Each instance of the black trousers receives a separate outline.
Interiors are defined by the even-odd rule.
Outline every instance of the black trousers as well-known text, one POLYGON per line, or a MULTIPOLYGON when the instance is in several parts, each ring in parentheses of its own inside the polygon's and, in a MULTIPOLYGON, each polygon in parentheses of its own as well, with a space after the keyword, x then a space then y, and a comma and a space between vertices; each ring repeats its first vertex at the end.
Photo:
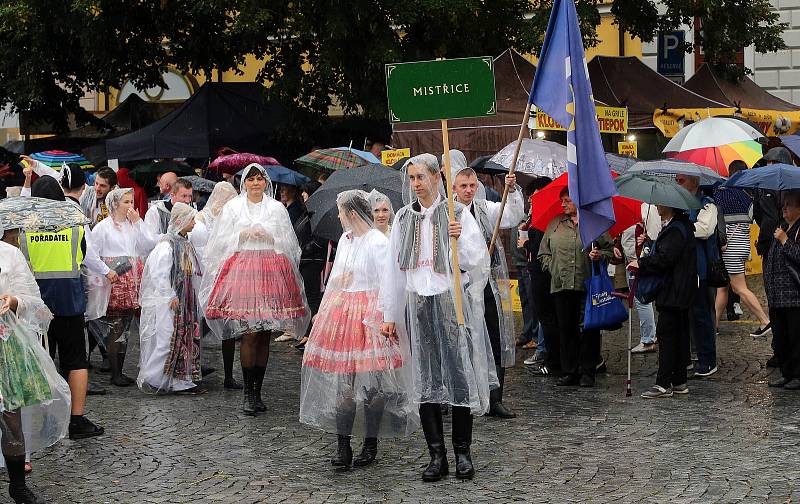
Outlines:
POLYGON ((502 350, 500 328, 500 316, 492 288, 487 281, 484 293, 484 307, 485 311, 484 315, 493 354, 495 366, 500 366, 501 362, 502 350))
POLYGON ((581 291, 567 290, 553 294, 556 315, 559 329, 561 358, 561 370, 564 375, 585 375, 594 376, 600 353, 600 330, 582 330, 582 324, 586 293, 581 291))
POLYGON ((56 353, 58 354, 60 374, 67 380, 70 371, 88 369, 86 350, 86 339, 84 329, 84 314, 73 316, 55 316, 51 322, 48 331, 48 344, 51 358, 55 359, 56 353))
POLYGON ((689 310, 666 309, 658 308, 659 314, 656 333, 659 344, 658 355, 659 366, 657 375, 656 384, 666 389, 672 386, 684 385, 687 381, 686 356, 689 351, 689 336, 691 326, 689 316, 689 310))
MULTIPOLYGON (((306 297, 312 316, 317 314, 320 306, 323 293, 320 291, 321 283, 321 275, 324 269, 325 263, 321 261, 308 261, 299 265, 299 271, 303 280, 306 297)), ((310 334, 311 328, 310 323, 305 335, 310 334)))
POLYGON ((769 313, 772 326, 773 341, 775 354, 778 358, 782 375, 787 378, 800 378, 800 331, 800 308, 770 308, 769 313))
POLYGON ((542 328, 544 337, 547 354, 546 364, 551 370, 556 369, 560 369, 561 365, 560 335, 555 306, 554 298, 550 291, 551 278, 549 274, 537 272, 531 272, 533 302, 536 307, 537 316, 542 328))

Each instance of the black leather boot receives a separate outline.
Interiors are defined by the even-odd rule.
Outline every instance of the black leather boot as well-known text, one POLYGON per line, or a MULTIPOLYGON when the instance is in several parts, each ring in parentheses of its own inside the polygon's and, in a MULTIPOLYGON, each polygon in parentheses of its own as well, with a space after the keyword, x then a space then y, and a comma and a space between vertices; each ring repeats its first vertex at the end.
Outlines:
POLYGON ((331 459, 331 465, 338 467, 350 467, 353 462, 353 455, 350 443, 350 436, 338 435, 338 442, 337 453, 335 457, 331 459))
POLYGON ((255 416, 256 412, 256 408, 254 398, 254 390, 253 379, 254 371, 252 367, 244 368, 243 366, 242 371, 244 383, 243 390, 243 395, 242 412, 246 415, 251 416, 255 416))
POLYGON ((420 417, 421 423, 431 458, 430 462, 422 474, 423 481, 428 482, 438 481, 449 473, 449 469, 444 441, 441 408, 439 404, 431 403, 425 403, 420 406, 420 417))
POLYGON ((490 408, 486 415, 504 419, 516 418, 516 414, 504 405, 502 402, 504 387, 505 368, 501 366, 496 366, 496 370, 499 382, 499 387, 491 390, 490 393, 490 408))
POLYGON ((27 487, 24 481, 20 482, 14 482, 9 485, 9 495, 15 504, 45 504, 46 502, 32 491, 31 489, 27 487))
POLYGON ((363 467, 372 464, 375 460, 377 453, 377 438, 369 437, 364 439, 361 453, 353 459, 353 467, 363 467))
POLYGON ((472 440, 472 434, 473 418, 468 407, 453 407, 452 409, 452 439, 456 462, 456 477, 460 479, 472 479, 475 472, 471 457, 470 449, 472 440))
POLYGON ((257 366, 253 368, 254 372, 253 381, 254 379, 254 403, 256 411, 261 412, 265 412, 268 410, 262 400, 261 393, 264 376, 266 371, 266 367, 257 366))

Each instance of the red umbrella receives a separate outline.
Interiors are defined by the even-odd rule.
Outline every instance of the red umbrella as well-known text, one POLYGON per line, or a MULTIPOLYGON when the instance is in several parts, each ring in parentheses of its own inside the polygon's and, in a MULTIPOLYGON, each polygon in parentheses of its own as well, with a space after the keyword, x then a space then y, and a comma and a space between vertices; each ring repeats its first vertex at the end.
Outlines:
MULTIPOLYGON (((543 189, 539 191, 531 197, 532 211, 533 216, 530 224, 535 228, 544 231, 552 219, 561 214, 562 210, 560 199, 560 193, 568 184, 568 174, 564 173, 543 189)), ((615 195, 612 199, 616 222, 609 231, 610 236, 616 236, 628 228, 642 221, 641 210, 642 203, 637 200, 615 195)))
POLYGON ((274 165, 279 167, 280 163, 272 157, 258 155, 249 153, 232 153, 217 157, 214 161, 209 164, 209 169, 222 173, 230 174, 234 174, 241 170, 250 164, 255 163, 264 166, 274 165))

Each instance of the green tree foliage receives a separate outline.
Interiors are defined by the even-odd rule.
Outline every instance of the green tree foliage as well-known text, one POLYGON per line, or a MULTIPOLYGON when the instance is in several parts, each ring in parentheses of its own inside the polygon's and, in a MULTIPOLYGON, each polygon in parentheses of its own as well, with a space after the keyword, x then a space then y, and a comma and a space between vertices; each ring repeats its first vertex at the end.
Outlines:
MULTIPOLYGON (((524 53, 535 53, 540 49, 553 0, 355 0, 344 2, 318 0, 3 0, 0 4, 0 104, 31 112, 36 117, 65 127, 67 114, 86 117, 78 102, 86 91, 104 91, 130 81, 143 88, 161 84, 161 74, 170 68, 212 77, 216 71, 238 71, 250 54, 264 62, 258 79, 271 85, 275 94, 295 105, 297 120, 313 127, 320 126, 332 106, 372 119, 385 119, 385 85, 382 66, 387 62, 498 54, 510 46, 524 53)), ((708 57, 725 62, 737 49, 752 44, 762 53, 783 48, 777 15, 769 7, 769 0, 661 0, 667 8, 666 16, 658 17, 654 0, 614 0, 613 10, 621 27, 645 40, 652 40, 657 32, 701 19, 704 27, 701 42, 708 57)), ((586 46, 595 45, 600 18, 595 0, 576 0, 586 46)))

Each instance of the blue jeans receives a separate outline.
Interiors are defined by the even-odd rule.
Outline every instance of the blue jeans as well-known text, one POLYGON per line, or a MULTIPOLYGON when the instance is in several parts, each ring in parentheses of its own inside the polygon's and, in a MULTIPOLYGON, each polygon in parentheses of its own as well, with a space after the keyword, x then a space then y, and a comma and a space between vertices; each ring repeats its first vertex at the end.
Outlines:
MULTIPOLYGON (((643 304, 636 299, 634 299, 634 307, 638 313, 640 332, 640 342, 643 344, 652 344, 656 342, 656 327, 654 310, 652 303, 648 304, 643 304)), ((627 281, 630 289, 633 278, 631 271, 626 271, 627 281)))
POLYGON ((706 280, 701 280, 694 303, 690 310, 689 314, 691 326, 691 332, 697 354, 699 367, 705 367, 712 368, 716 366, 716 342, 714 296, 714 289, 709 288, 706 280))

